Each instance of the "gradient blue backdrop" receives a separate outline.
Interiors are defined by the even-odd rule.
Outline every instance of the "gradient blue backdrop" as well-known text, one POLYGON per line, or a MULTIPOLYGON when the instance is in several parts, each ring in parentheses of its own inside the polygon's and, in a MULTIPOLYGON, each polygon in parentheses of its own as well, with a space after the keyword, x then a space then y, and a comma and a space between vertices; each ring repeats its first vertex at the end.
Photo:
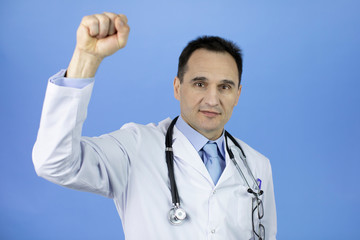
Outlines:
POLYGON ((121 223, 111 200, 96 195, 63 188, 37 177, 32 164, 31 153, 36 137, 48 77, 67 66, 74 48, 76 30, 82 16, 107 11, 123 13, 128 16, 131 31, 127 47, 104 61, 99 69, 84 131, 84 135, 93 136, 118 129, 123 124, 130 121, 142 123, 155 122, 179 114, 178 102, 173 98, 172 82, 176 73, 178 55, 189 40, 204 34, 219 35, 235 41, 243 48, 244 58, 243 88, 240 102, 227 126, 228 130, 270 158, 273 169, 278 218, 278 240, 313 239, 358 239, 359 198, 360 100, 359 58, 360 52, 360 3, 356 0, 305 0, 301 1, 229 0, 217 1, 191 0, 117 1, 113 0, 91 1, 56 1, 0 1, 0 25, 1 120, 0 239, 34 239, 38 240, 61 239, 123 239, 121 223))

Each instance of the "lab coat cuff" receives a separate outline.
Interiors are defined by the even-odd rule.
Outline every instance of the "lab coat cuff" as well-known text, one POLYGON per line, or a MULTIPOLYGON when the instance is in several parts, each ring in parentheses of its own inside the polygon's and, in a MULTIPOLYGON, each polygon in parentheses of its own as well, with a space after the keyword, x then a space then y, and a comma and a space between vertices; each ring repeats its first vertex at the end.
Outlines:
POLYGON ((94 82, 95 79, 93 78, 67 78, 65 77, 66 69, 62 69, 57 73, 51 77, 50 76, 49 82, 50 82, 56 85, 66 87, 81 89, 85 87, 94 82))

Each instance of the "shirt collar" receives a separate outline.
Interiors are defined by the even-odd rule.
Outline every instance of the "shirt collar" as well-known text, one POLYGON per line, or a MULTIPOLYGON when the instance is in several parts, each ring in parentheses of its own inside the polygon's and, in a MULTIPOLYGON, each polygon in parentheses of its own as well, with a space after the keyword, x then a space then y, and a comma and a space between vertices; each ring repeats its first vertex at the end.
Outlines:
POLYGON ((219 138, 214 141, 208 139, 200 133, 194 129, 183 120, 181 116, 179 116, 175 126, 190 142, 198 153, 208 141, 216 143, 219 150, 223 158, 224 159, 225 159, 224 140, 224 131, 222 134, 219 138))

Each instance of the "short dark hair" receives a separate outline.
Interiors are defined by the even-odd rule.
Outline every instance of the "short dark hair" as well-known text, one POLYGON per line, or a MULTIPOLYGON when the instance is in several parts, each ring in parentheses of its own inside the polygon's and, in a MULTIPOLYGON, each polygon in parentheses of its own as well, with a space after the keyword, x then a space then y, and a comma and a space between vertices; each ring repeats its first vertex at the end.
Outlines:
POLYGON ((179 58, 177 77, 179 78, 181 83, 182 83, 184 75, 187 70, 187 63, 190 57, 195 50, 201 49, 205 49, 210 51, 219 52, 226 52, 230 54, 234 59, 236 63, 238 69, 239 79, 239 87, 241 82, 242 68, 242 56, 241 49, 233 42, 217 36, 201 36, 194 40, 190 41, 187 45, 183 50, 179 58))

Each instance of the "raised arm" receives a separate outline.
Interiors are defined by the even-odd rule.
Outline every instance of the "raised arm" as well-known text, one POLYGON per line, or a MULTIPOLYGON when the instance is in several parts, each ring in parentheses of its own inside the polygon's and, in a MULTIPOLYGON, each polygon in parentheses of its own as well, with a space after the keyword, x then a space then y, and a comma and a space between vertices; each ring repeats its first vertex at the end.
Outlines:
MULTIPOLYGON (((38 135, 33 150, 33 162, 38 175, 57 184, 75 189, 97 193, 112 198, 114 191, 121 194, 126 184, 129 162, 126 150, 113 137, 106 135, 94 138, 82 137, 82 127, 87 115, 87 110, 92 91, 93 83, 81 88, 76 88, 55 84, 51 80, 48 85, 45 97, 38 135)), ((90 78, 94 76, 99 65, 104 58, 114 53, 125 46, 128 38, 129 30, 126 16, 112 13, 104 13, 84 17, 77 31, 77 44, 71 61, 67 71, 67 76, 72 82, 77 80, 73 78, 90 78)), ((64 78, 61 73, 52 78, 64 78)), ((126 136, 126 140, 130 141, 131 137, 126 136)))

